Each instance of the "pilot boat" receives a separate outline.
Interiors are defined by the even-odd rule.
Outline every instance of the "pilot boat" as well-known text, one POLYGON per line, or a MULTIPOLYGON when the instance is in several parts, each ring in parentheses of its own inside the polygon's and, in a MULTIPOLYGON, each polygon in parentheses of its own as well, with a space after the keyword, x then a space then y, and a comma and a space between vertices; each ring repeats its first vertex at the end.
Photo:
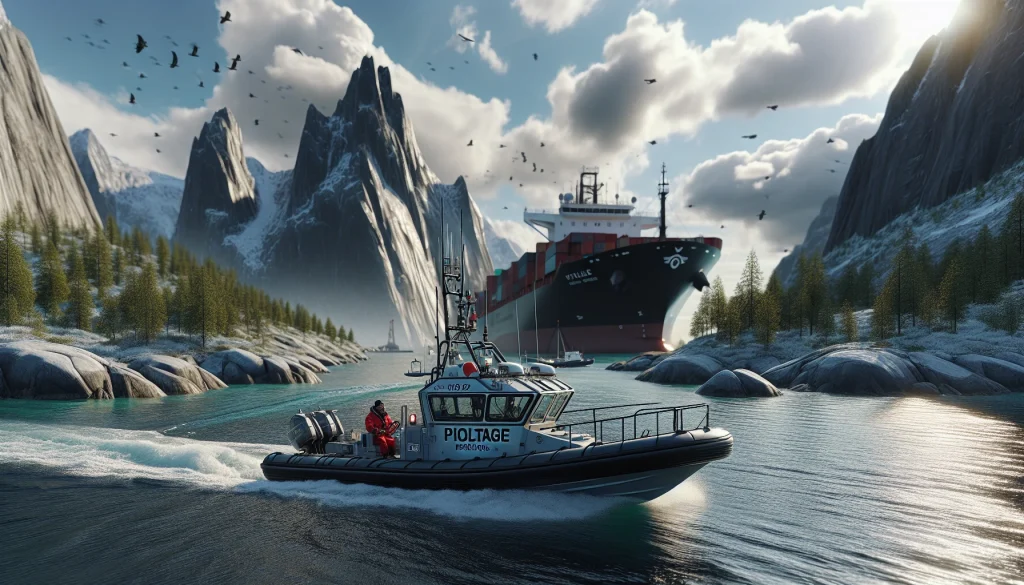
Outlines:
POLYGON ((414 406, 402 406, 394 435, 397 457, 382 457, 368 432, 347 437, 335 410, 323 410, 293 415, 288 439, 297 452, 268 454, 261 465, 265 478, 275 481, 326 480, 410 489, 501 490, 547 490, 651 500, 670 491, 707 464, 730 455, 734 438, 724 429, 711 427, 708 404, 666 406, 650 403, 567 410, 576 390, 558 377, 552 365, 509 361, 488 337, 485 323, 481 340, 470 340, 477 327, 474 294, 463 291, 461 266, 443 256, 441 276, 444 334, 438 333, 436 362, 414 406), (456 312, 455 324, 449 324, 449 304, 456 312))

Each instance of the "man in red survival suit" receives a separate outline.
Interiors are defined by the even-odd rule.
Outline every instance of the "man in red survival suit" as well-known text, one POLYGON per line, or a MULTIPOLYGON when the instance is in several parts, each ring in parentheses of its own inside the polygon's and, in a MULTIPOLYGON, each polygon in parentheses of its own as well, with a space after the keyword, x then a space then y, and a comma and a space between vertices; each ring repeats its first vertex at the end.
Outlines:
POLYGON ((392 436, 401 424, 392 420, 386 410, 382 401, 377 400, 366 417, 365 422, 366 430, 374 435, 373 442, 378 448, 382 457, 395 457, 395 440, 392 436))

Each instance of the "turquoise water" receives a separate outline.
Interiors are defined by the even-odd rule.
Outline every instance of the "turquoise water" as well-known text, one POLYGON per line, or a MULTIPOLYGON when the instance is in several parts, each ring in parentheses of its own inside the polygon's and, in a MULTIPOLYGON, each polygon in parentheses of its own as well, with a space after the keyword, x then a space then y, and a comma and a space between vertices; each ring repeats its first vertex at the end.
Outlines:
POLYGON ((702 399, 689 387, 665 387, 636 382, 630 374, 595 367, 559 372, 579 390, 570 408, 629 402, 712 403, 711 424, 727 428, 737 440, 732 456, 705 468, 677 489, 648 505, 571 495, 518 492, 416 492, 323 482, 272 483, 262 480, 258 464, 268 450, 285 449, 284 425, 293 411, 321 406, 338 408, 347 429, 358 428, 373 399, 384 398, 392 412, 414 401, 418 383, 402 375, 413 356, 376 354, 368 363, 337 368, 318 386, 235 387, 202 395, 151 400, 57 403, 0 400, 0 524, 3 528, 0 583, 149 583, 823 583, 1024 583, 1024 395, 953 400, 836 397, 795 393, 764 400, 702 399))

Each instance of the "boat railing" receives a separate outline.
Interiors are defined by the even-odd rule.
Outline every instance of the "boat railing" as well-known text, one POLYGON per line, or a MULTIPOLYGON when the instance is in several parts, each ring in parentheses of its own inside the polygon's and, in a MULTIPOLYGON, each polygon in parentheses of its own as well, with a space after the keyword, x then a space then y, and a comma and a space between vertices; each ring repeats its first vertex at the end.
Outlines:
POLYGON ((603 444, 621 442, 638 438, 654 437, 710 428, 710 406, 706 404, 698 404, 667 406, 653 406, 659 403, 639 403, 565 411, 562 415, 591 412, 590 420, 557 423, 556 430, 565 430, 569 441, 569 447, 573 447, 573 428, 578 430, 590 428, 593 432, 592 436, 597 443, 603 444), (615 417, 597 418, 597 412, 610 409, 640 407, 631 414, 615 417), (686 419, 692 420, 698 414, 702 415, 695 426, 687 426, 686 419), (686 417, 687 411, 694 411, 693 415, 686 417))

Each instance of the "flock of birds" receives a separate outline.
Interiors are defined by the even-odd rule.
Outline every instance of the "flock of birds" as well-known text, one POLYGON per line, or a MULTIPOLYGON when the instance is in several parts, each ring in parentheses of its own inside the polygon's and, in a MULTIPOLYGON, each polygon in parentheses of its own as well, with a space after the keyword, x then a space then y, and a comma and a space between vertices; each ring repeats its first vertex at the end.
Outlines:
MULTIPOLYGON (((521 151, 519 155, 511 157, 513 162, 528 165, 531 173, 544 173, 545 169, 529 159, 525 151, 521 151)), ((230 65, 223 71, 219 61, 214 60, 211 72, 217 74, 226 71, 234 72, 239 70, 237 65, 244 60, 239 53, 230 59, 230 65)), ((172 47, 169 69, 181 68, 178 52, 172 49, 180 46, 167 34, 164 38, 172 47)), ((95 40, 88 34, 82 33, 88 45, 103 51, 111 42, 107 39, 95 40)), ((149 43, 141 34, 137 34, 134 49, 136 56, 142 53, 149 47, 149 43)), ((199 58, 200 46, 191 42, 191 50, 184 55, 194 58, 199 58)), ((227 11, 219 17, 219 26, 232 22, 232 14, 227 11)), ((475 43, 475 40, 460 33, 456 34, 463 43, 475 43)), ((129 104, 136 105, 138 98, 134 91, 129 93, 129 104)), ((151 54, 149 57, 155 67, 163 67, 157 57, 151 54)), ((290 84, 277 87, 278 93, 293 90, 290 84)), ((657 83, 657 78, 644 78, 643 82, 648 86, 657 83)), ((94 23, 98 27, 105 27, 107 23, 101 18, 97 18, 94 23)), ((755 133, 741 136, 741 139, 754 140, 759 136, 755 133)), ((760 222, 768 214, 763 208, 756 216, 760 222)), ((199 88, 205 88, 205 81, 197 74, 199 88)), ((774 112, 780 107, 777 103, 765 107, 774 112)), ((305 55, 301 49, 293 46, 292 51, 297 54, 305 55)), ((428 60, 427 65, 431 71, 436 71, 436 67, 428 60)), ((138 79, 149 79, 144 72, 139 72, 138 79)), ((126 69, 132 68, 127 61, 122 61, 122 67, 126 69)), ((249 92, 247 96, 251 99, 258 99, 254 93, 249 92)), ((652 146, 657 145, 657 141, 653 139, 646 142, 652 146)), ((532 53, 533 60, 538 61, 540 56, 536 53, 532 53)), ((515 173, 509 176, 509 182, 515 182, 515 173)), ((467 143, 467 147, 471 147, 475 144, 471 138, 467 143)), ((144 89, 138 85, 134 90, 141 93, 144 89)), ((261 121, 255 118, 253 124, 258 127, 261 121)), ((826 144, 834 144, 834 139, 829 137, 826 144)), ((506 149, 506 144, 499 144, 498 149, 506 149)), ((836 173, 836 168, 828 168, 829 173, 836 173)), ((266 78, 260 78, 261 85, 267 83, 266 78)), ((279 140, 284 141, 283 134, 277 133, 279 140)), ((846 164, 837 159, 833 159, 836 164, 846 164)), ((160 138, 160 134, 154 131, 154 138, 160 138)), ((763 180, 768 182, 772 176, 765 176, 763 180)), ((248 75, 255 75, 254 71, 248 70, 248 75)), ((116 133, 111 132, 109 136, 116 137, 116 133)), ((767 192, 764 196, 766 200, 770 198, 767 192)), ((538 147, 545 147, 543 140, 538 147)), ((69 42, 74 40, 70 37, 65 37, 69 42)), ((282 93, 281 100, 288 97, 282 93)), ((455 66, 449 66, 450 70, 455 70, 455 66)), ((518 187, 523 187, 524 183, 520 182, 518 187)), ((551 183, 558 184, 557 178, 551 183)), ((693 208, 692 202, 686 207, 693 208)), ((264 99, 264 103, 269 103, 269 99, 264 99)), ((156 148, 156 153, 161 153, 160 149, 156 148)), ((176 84, 172 89, 179 90, 176 84)), ((288 154, 284 153, 283 157, 288 158, 288 154)), ((485 174, 491 174, 489 168, 485 174)), ((282 120, 287 125, 289 120, 282 120)), ((722 223, 721 230, 726 227, 722 223)), ((308 98, 301 101, 308 102, 308 98)))
MULTIPOLYGON (((230 61, 230 65, 223 68, 219 61, 214 60, 210 71, 215 74, 240 71, 239 64, 244 60, 240 54, 236 54, 230 61)), ((171 36, 166 35, 162 38, 171 46, 168 69, 178 69, 182 66, 177 49, 179 45, 171 36)), ((102 50, 111 45, 109 39, 95 40, 90 34, 81 33, 89 46, 102 50)), ((151 47, 142 34, 137 34, 134 46, 134 55, 140 55, 151 47)), ((133 106, 138 103, 143 91, 143 83, 140 81, 133 91, 129 92, 128 103, 133 106)), ((191 43, 189 51, 183 54, 188 57, 200 58, 200 47, 195 43, 191 43)), ((220 26, 233 22, 231 12, 227 11, 218 17, 220 26)), ((150 65, 159 69, 164 67, 159 58, 149 50, 150 65)), ((288 97, 284 92, 292 91, 293 87, 289 84, 278 86, 276 91, 281 92, 280 98, 285 101, 288 97)), ((105 28, 107 23, 104 19, 98 18, 93 22, 97 28, 105 28)), ((249 99, 257 99, 255 84, 248 93, 249 99)), ((205 88, 205 80, 197 73, 198 88, 205 88)), ((139 71, 137 78, 141 80, 150 79, 144 71, 139 71)), ((128 61, 122 61, 121 65, 123 69, 133 69, 128 61)), ((293 46, 292 51, 297 54, 304 55, 303 50, 293 46)), ((259 76, 260 84, 267 85, 267 79, 259 76)), ((283 143, 285 137, 279 132, 277 138, 283 143)), ((256 72, 247 69, 248 75, 256 77, 256 72)), ((252 125, 259 126, 261 120, 255 119, 252 125)), ((154 139, 160 138, 160 133, 154 132, 154 139)), ((180 89, 178 85, 172 85, 175 92, 180 89)), ((117 133, 109 132, 110 137, 117 137, 117 133)), ((73 38, 67 35, 66 40, 72 42, 73 38)), ((155 148, 156 153, 161 154, 160 148, 155 148)), ((270 103, 269 99, 264 98, 264 103, 270 103)), ((284 152, 284 157, 289 158, 288 154, 284 152)), ((282 120, 286 125, 289 120, 282 120)), ((317 46, 322 51, 324 47, 317 46)), ((301 100, 308 103, 308 99, 301 100)))

